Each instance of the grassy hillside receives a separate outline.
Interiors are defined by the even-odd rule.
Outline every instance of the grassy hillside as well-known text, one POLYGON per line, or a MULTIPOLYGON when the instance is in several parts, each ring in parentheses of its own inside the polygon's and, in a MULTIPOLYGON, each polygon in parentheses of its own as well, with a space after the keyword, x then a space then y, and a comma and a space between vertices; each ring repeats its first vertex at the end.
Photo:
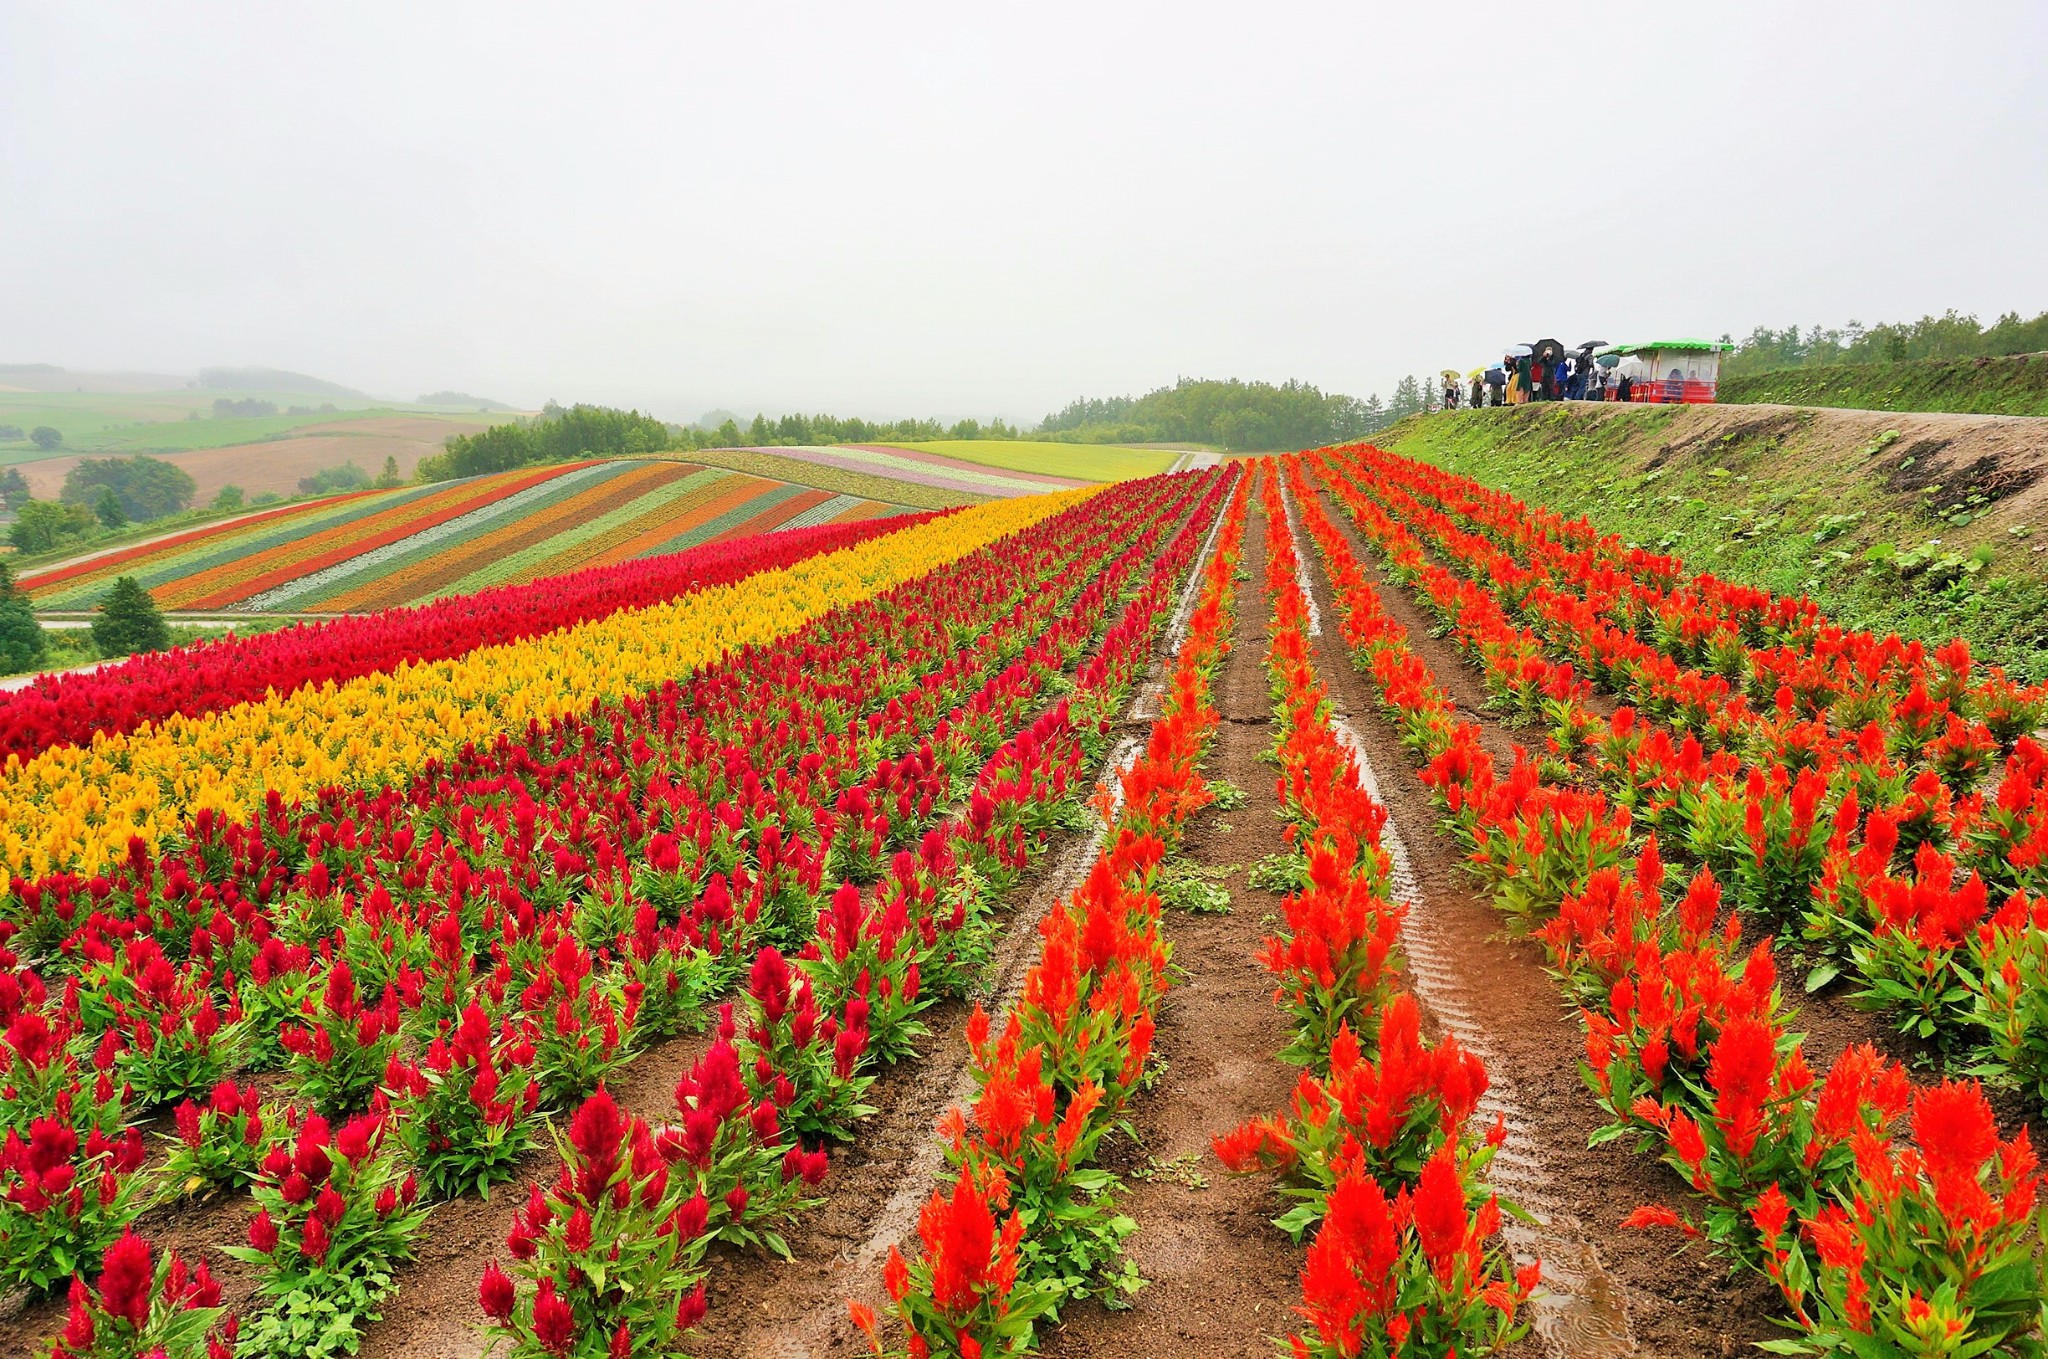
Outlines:
POLYGON ((1723 379, 1718 394, 1723 403, 1767 403, 1906 412, 1951 412, 2012 415, 2048 416, 2048 353, 2008 357, 1910 360, 1892 363, 1848 364, 1788 369, 1723 379))
POLYGON ((1165 472, 1178 455, 1174 452, 1139 448, 991 439, 987 440, 947 440, 915 443, 903 446, 1001 469, 1100 482, 1133 479, 1165 472))
POLYGON ((1961 415, 1890 416, 1828 410, 1762 411, 1735 406, 1625 407, 1562 403, 1412 417, 1374 439, 1383 448, 1445 466, 1535 502, 1578 514, 1641 545, 1680 555, 1695 568, 1781 592, 1811 594, 1841 623, 1938 642, 1956 634, 1969 638, 1979 656, 2033 680, 2048 680, 2048 487, 2048 423, 1981 420, 1961 415))

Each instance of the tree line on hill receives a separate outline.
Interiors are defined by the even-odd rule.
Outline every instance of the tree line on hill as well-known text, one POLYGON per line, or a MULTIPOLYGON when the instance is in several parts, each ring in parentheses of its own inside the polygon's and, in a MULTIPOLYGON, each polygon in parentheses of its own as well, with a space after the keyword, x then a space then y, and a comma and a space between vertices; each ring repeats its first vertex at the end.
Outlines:
MULTIPOLYGON (((1142 396, 1079 399, 1041 421, 1037 436, 1056 440, 1097 443, 1201 443, 1236 451, 1262 451, 1311 447, 1363 438, 1399 417, 1375 395, 1366 399, 1323 391, 1315 385, 1293 380, 1279 383, 1182 379, 1171 387, 1161 387, 1142 396)), ((1398 388, 1396 405, 1408 402, 1411 378, 1398 388)))
POLYGON ((421 460, 415 478, 427 482, 506 471, 530 464, 563 461, 581 457, 626 456, 664 451, 677 446, 675 430, 664 422, 638 412, 585 404, 563 407, 550 400, 537 418, 492 426, 473 434, 454 435, 445 440, 443 452, 421 460))
POLYGON ((1759 325, 1723 361, 1722 374, 1731 377, 1803 367, 2000 356, 2048 351, 2048 311, 2028 320, 2013 310, 1986 327, 1975 317, 1950 309, 1941 316, 1924 316, 1917 321, 1866 326, 1854 319, 1842 327, 1788 327, 1778 330, 1759 325))
POLYGON ((1081 398, 1029 428, 1003 421, 912 419, 881 421, 821 414, 756 415, 745 426, 730 412, 715 412, 691 426, 671 425, 636 411, 548 402, 539 416, 447 438, 442 452, 422 461, 415 479, 429 481, 506 471, 519 467, 583 457, 633 456, 668 451, 880 442, 907 443, 943 440, 1032 440, 1081 443, 1198 443, 1240 452, 1310 447, 1364 437, 1406 416, 1431 409, 1434 384, 1419 377, 1403 377, 1388 401, 1325 392, 1312 384, 1185 379, 1139 397, 1081 398))

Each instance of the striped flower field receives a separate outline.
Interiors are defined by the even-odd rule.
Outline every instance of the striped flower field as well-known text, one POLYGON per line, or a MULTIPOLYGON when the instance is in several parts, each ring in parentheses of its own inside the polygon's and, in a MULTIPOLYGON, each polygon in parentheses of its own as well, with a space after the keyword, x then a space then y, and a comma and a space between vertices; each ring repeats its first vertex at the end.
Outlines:
POLYGON ((431 563, 392 593, 573 560, 571 573, 140 656, 0 697, 0 1352, 38 1359, 670 1359, 798 1353, 829 1359, 1051 1359, 1173 1351, 1190 1359, 1615 1359, 1763 1351, 1818 1359, 2042 1359, 2048 1303, 2044 1172, 2028 1128, 2048 1090, 2048 754, 2037 739, 2048 697, 1969 655, 1837 627, 1817 604, 1720 579, 1471 481, 1361 444, 921 514, 808 526, 601 563, 752 508, 746 486, 652 459, 341 501, 271 553, 188 588, 344 596, 431 563), (464 538, 479 493, 521 511, 464 538))
POLYGON ((678 461, 625 460, 569 463, 424 486, 355 493, 240 518, 27 575, 21 583, 41 611, 84 611, 97 606, 116 577, 134 575, 167 610, 355 614, 664 554, 733 537, 899 514, 901 506, 678 461))

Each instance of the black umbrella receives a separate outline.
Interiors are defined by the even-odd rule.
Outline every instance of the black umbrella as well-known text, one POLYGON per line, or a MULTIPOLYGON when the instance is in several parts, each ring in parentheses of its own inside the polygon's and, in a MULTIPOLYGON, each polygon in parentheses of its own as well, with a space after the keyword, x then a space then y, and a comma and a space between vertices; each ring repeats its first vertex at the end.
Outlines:
POLYGON ((1554 363, 1561 359, 1565 351, 1560 341, 1552 337, 1536 341, 1531 345, 1532 355, 1535 359, 1547 363, 1554 363))
POLYGON ((1603 340, 1597 340, 1582 343, 1577 350, 1582 353, 1604 347, 1609 343, 1603 340))

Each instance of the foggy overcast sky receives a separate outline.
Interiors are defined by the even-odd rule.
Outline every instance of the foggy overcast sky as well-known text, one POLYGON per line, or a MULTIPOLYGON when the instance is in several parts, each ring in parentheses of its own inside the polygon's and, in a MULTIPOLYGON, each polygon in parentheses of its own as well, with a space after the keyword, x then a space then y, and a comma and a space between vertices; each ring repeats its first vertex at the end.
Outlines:
POLYGON ((1952 306, 1983 316, 2048 306, 2048 7, 2040 4, 1340 5, 381 5, 27 4, 0 0, 0 361, 190 373, 203 364, 273 364, 405 399, 444 386, 520 403, 602 399, 689 420, 708 407, 1035 420, 1075 396, 1140 392, 1183 376, 1309 379, 1331 390, 1387 393, 1400 373, 1474 364, 1513 340, 1745 334, 1753 325, 1907 319, 1952 306))

